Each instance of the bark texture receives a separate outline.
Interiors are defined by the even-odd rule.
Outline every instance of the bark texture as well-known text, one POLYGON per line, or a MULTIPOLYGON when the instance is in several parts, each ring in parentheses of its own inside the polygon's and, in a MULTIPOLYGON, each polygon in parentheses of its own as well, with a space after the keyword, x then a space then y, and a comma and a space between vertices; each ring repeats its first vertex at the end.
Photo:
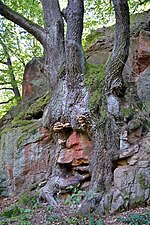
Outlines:
POLYGON ((68 2, 68 6, 66 12, 67 29, 66 42, 66 64, 68 80, 68 85, 70 86, 71 84, 71 88, 76 84, 77 86, 77 77, 78 75, 83 73, 84 71, 84 58, 81 41, 83 28, 83 21, 84 5, 82 0, 69 0, 68 2))
POLYGON ((42 4, 44 12, 44 17, 46 25, 46 38, 44 42, 45 61, 47 72, 49 76, 51 88, 55 89, 58 82, 59 78, 65 71, 65 59, 64 38, 64 25, 62 15, 60 9, 58 0, 54 1, 52 0, 48 1, 46 0, 42 0, 42 4))

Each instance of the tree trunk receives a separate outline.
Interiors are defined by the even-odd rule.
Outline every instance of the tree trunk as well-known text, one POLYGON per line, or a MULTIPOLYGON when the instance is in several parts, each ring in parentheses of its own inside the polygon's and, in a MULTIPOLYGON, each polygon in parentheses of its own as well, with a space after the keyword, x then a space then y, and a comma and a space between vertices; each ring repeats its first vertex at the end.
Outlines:
POLYGON ((119 144, 121 125, 120 127, 121 122, 119 117, 120 109, 120 99, 124 94, 125 88, 123 83, 122 72, 128 56, 130 32, 129 11, 127 0, 113 0, 113 3, 115 11, 116 23, 116 27, 114 45, 113 51, 110 60, 107 65, 105 73, 105 96, 103 100, 104 107, 106 112, 107 118, 104 124, 100 127, 96 126, 99 131, 94 134, 93 143, 94 141, 94 153, 91 161, 92 169, 91 168, 92 174, 91 187, 96 190, 105 191, 110 189, 112 185, 113 171, 113 162, 118 159, 119 153, 119 144))
POLYGON ((77 76, 79 76, 84 73, 84 56, 82 46, 82 42, 81 38, 82 38, 83 25, 83 21, 84 5, 82 0, 78 0, 74 1, 75 0, 69 0, 68 5, 66 12, 67 29, 66 42, 66 65, 67 81, 69 87, 74 88, 74 85, 77 86, 77 80, 78 82, 77 76))
MULTIPOLYGON (((105 86, 105 98, 102 104, 105 106, 106 116, 106 120, 102 126, 98 120, 94 121, 89 120, 87 124, 86 123, 81 124, 78 119, 82 115, 85 121, 89 117, 90 119, 91 113, 89 107, 89 95, 84 82, 84 59, 81 41, 83 26, 83 15, 84 7, 83 0, 68 0, 68 5, 66 11, 67 30, 66 45, 64 41, 64 27, 62 15, 60 11, 58 0, 42 0, 46 25, 44 31, 35 25, 32 26, 32 33, 31 30, 31 23, 20 17, 16 14, 12 14, 14 23, 17 17, 17 23, 38 38, 43 45, 45 53, 45 60, 52 90, 52 98, 43 115, 43 125, 53 130, 55 122, 59 122, 63 128, 63 124, 67 124, 71 130, 86 133, 89 137, 93 139, 93 147, 94 151, 91 160, 91 189, 102 191, 105 191, 111 188, 113 172, 113 161, 118 158, 119 150, 119 134, 120 128, 119 123, 120 97, 122 97, 124 93, 124 88, 122 76, 122 71, 128 55, 129 45, 129 12, 127 0, 113 0, 116 18, 116 22, 115 43, 112 55, 106 69, 105 86), (84 127, 90 123, 89 127, 84 127), (90 127, 92 125, 92 134, 90 127)), ((50 175, 59 176, 60 170, 57 171, 58 167, 57 162, 57 156, 61 149, 61 147, 55 135, 54 134, 53 155, 53 161, 50 165, 50 175)), ((1 14, 10 19, 12 11, 8 12, 8 8, 5 13, 0 4, 1 14)), ((48 189, 45 189, 45 193, 48 194, 48 189)), ((63 136, 65 142, 65 137, 63 136)))
MULTIPOLYGON (((50 30, 55 30, 49 35, 49 42, 46 46, 50 46, 52 42, 51 51, 47 49, 48 64, 51 68, 52 73, 54 74, 55 80, 52 85, 55 89, 52 93, 52 99, 44 115, 44 126, 48 127, 58 121, 65 122, 70 122, 72 127, 76 127, 76 119, 79 114, 84 114, 89 112, 88 101, 88 92, 85 86, 83 74, 84 70, 84 58, 81 41, 82 34, 83 28, 83 17, 84 7, 83 0, 77 1, 69 0, 65 16, 67 24, 67 28, 66 41, 64 46, 64 41, 62 42, 63 33, 63 29, 56 29, 57 25, 57 20, 62 26, 62 20, 60 10, 57 6, 54 21, 52 20, 50 25, 48 21, 47 27, 51 27, 50 30), (65 51, 63 50, 65 45, 65 51), (54 31, 57 33, 55 35, 54 31)), ((48 11, 44 10, 46 15, 47 14, 51 8, 49 4, 49 9, 48 11)), ((48 8, 48 6, 43 4, 43 9, 48 8)), ((45 20, 49 21, 48 17, 47 19, 45 14, 45 20)), ((53 75, 51 75, 49 79, 53 79, 53 75)))
POLYGON ((46 25, 46 34, 43 46, 44 47, 45 59, 46 70, 48 74, 50 85, 53 91, 55 89, 58 82, 59 78, 65 71, 65 55, 64 34, 64 25, 62 15, 60 9, 58 0, 52 1, 54 0, 42 0, 42 2, 44 13, 44 17, 46 25))

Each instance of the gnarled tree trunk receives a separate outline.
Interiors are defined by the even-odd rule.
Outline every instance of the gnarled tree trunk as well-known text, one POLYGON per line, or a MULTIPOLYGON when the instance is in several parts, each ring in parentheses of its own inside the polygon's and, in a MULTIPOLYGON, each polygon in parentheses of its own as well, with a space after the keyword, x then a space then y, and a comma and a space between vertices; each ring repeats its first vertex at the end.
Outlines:
MULTIPOLYGON (((46 24, 46 29, 42 28, 37 25, 32 23, 26 19, 10 9, 1 2, 0 3, 0 14, 18 24, 36 37, 42 44, 44 49, 47 74, 49 75, 49 80, 52 91, 52 98, 47 108, 44 113, 43 120, 43 125, 51 129, 51 131, 56 121, 60 123, 56 130, 63 128, 63 124, 65 124, 64 128, 72 132, 73 130, 85 133, 93 139, 93 153, 91 161, 91 188, 95 190, 104 191, 111 189, 113 172, 113 161, 117 159, 119 150, 119 132, 120 128, 119 124, 120 98, 124 93, 124 88, 122 76, 122 71, 128 55, 129 45, 129 12, 127 0, 113 0, 116 18, 116 22, 115 43, 111 58, 106 68, 105 87, 105 99, 103 103, 105 105, 106 115, 107 119, 103 125, 99 124, 99 121, 94 122, 94 120, 87 123, 91 125, 86 127, 86 118, 90 117, 91 115, 89 107, 89 95, 84 82, 84 59, 81 41, 82 36, 83 24, 84 0, 68 0, 68 4, 65 17, 67 24, 67 28, 66 41, 64 37, 64 28, 63 13, 61 13, 58 0, 42 0, 45 20, 46 24), (79 119, 82 114, 82 118, 83 124, 81 124, 81 119, 79 119)), ((50 166, 50 175, 59 176, 60 172, 57 163, 57 156, 61 149, 61 147, 55 135, 54 134, 53 154, 50 166)), ((47 196, 49 185, 52 186, 50 181, 49 184, 45 189, 45 196, 47 196)), ((64 133, 61 137, 65 143, 66 133, 64 133)), ((53 189, 50 193, 54 194, 53 189)))

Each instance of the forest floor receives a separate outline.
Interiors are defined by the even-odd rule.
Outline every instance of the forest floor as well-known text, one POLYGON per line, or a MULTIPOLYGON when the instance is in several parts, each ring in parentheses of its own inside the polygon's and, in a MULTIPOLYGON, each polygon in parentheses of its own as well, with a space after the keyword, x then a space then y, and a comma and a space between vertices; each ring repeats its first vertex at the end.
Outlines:
POLYGON ((74 207, 69 205, 68 206, 61 204, 56 208, 51 207, 47 204, 39 205, 36 201, 24 199, 22 202, 19 202, 17 198, 0 198, 0 225, 8 225, 12 224, 17 225, 41 225, 39 224, 46 225, 125 225, 129 224, 134 225, 150 225, 150 206, 144 207, 138 207, 134 209, 127 211, 118 213, 114 215, 109 215, 100 217, 100 216, 94 213, 91 213, 87 216, 82 216, 77 214, 74 207))

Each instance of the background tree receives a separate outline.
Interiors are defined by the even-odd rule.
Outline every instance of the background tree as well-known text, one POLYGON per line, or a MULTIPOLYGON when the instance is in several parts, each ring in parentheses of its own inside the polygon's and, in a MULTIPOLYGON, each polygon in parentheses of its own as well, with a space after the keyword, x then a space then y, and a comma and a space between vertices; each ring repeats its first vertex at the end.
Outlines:
MULTIPOLYGON (((2 117, 10 108, 18 103, 19 98, 14 94, 12 85, 17 87, 20 95, 22 95, 21 85, 25 66, 31 59, 33 57, 39 57, 43 54, 42 47, 37 40, 33 36, 17 25, 1 16, 0 25, 1 29, 0 30, 0 36, 1 40, 0 47, 1 51, 0 60, 0 102, 0 117, 2 117), (11 68, 7 62, 9 54, 9 62, 11 62, 11 68), (13 80, 10 74, 10 67, 11 69, 11 74, 13 74, 13 80), (7 49, 7 54, 5 53, 7 49)), ((22 2, 6 1, 11 7, 20 11, 25 15, 37 21, 41 24, 43 23, 42 15, 42 9, 40 5, 36 2, 31 6, 33 7, 28 7, 27 1, 22 2), (26 11, 22 4, 23 2, 28 9, 26 11), (35 17, 35 13, 36 15, 38 10, 38 17, 35 17)))

